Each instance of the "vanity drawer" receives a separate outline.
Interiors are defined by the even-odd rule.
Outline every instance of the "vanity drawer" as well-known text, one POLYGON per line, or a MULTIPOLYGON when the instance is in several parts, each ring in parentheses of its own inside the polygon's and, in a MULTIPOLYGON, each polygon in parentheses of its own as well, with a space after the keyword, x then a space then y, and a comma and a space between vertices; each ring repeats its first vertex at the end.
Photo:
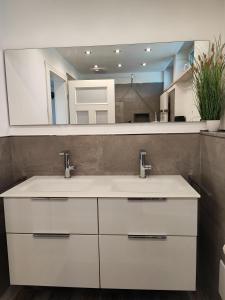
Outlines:
POLYGON ((101 257, 100 261, 101 279, 101 288, 124 289, 169 290, 195 290, 196 272, 196 237, 190 237, 169 236, 165 239, 160 240, 148 238, 129 238, 126 236, 102 235, 100 238, 100 249, 101 257))
POLYGON ((11 284, 16 285, 58 286, 69 287, 82 287, 99 288, 99 269, 98 246, 98 235, 83 235, 57 236, 53 237, 49 236, 42 236, 36 237, 31 234, 7 234, 8 252, 9 261, 10 279, 11 284))
POLYGON ((9 233, 23 233, 46 232, 50 232, 54 233, 57 232, 61 233, 96 234, 98 233, 97 208, 97 198, 5 198, 4 200, 6 227, 6 231, 9 233))
POLYGON ((128 234, 132 233, 147 234, 157 234, 180 235, 184 235, 197 236, 197 206, 198 202, 197 199, 138 199, 116 198, 99 198, 99 230, 100 234, 128 234))

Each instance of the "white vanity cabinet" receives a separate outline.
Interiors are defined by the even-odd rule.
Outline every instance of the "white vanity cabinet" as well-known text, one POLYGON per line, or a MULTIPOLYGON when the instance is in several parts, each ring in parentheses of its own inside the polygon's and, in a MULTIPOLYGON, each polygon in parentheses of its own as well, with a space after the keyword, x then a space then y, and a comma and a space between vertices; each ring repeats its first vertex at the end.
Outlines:
POLYGON ((4 201, 6 229, 8 233, 59 233, 82 234, 98 234, 97 203, 97 198, 86 198, 48 197, 17 198, 16 198, 8 198, 4 201))
POLYGON ((82 287, 99 288, 99 264, 98 241, 97 200, 97 198, 42 198, 5 198, 4 201, 6 226, 8 250, 10 277, 10 283, 16 285, 32 285, 51 286, 82 287))
POLYGON ((101 283, 101 288, 138 289, 171 290, 195 290, 196 272, 196 246, 197 224, 197 199, 182 199, 150 198, 142 199, 134 198, 101 198, 99 201, 99 232, 101 283))
POLYGON ((196 239, 193 237, 185 237, 169 236, 164 240, 159 240, 147 237, 135 238, 131 238, 121 235, 101 235, 100 238, 101 263, 100 267, 101 273, 101 288, 122 289, 167 290, 195 290, 196 248, 196 239))
POLYGON ((34 177, 1 195, 4 199, 5 218, 7 237, 10 278, 11 285, 61 286, 70 287, 126 289, 167 290, 196 290, 196 257, 198 194, 181 176, 152 176, 147 179, 142 179, 132 176, 87 176, 73 178, 68 181, 60 177, 34 177), (56 190, 60 188, 60 192, 51 191, 54 182, 56 190))
POLYGON ((99 230, 100 234, 117 234, 121 235, 136 234, 159 234, 193 236, 197 236, 197 199, 165 198, 98 198, 99 206, 99 230))
POLYGON ((78 287, 99 288, 98 242, 98 237, 95 235, 66 235, 24 234, 18 233, 16 234, 7 234, 10 277, 10 283, 14 285, 27 285, 50 286, 78 287))

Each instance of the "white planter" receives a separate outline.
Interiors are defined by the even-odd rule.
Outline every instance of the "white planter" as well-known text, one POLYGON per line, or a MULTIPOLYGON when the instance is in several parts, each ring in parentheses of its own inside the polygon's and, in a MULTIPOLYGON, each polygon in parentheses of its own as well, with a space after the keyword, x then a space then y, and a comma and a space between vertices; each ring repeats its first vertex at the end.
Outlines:
POLYGON ((206 123, 207 128, 209 132, 215 132, 219 130, 220 124, 220 120, 207 120, 206 123))

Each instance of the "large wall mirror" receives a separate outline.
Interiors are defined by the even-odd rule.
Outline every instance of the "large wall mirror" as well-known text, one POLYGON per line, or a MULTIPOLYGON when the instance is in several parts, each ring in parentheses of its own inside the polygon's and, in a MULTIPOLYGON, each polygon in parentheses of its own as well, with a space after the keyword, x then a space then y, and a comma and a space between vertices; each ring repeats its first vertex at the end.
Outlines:
POLYGON ((193 78, 191 66, 196 58, 200 53, 208 51, 209 41, 185 41, 183 42, 155 43, 109 46, 77 47, 33 49, 5 50, 5 61, 10 125, 47 125, 70 124, 103 124, 126 123, 155 122, 185 122, 200 121, 200 117, 195 105, 195 99, 193 91, 193 78))

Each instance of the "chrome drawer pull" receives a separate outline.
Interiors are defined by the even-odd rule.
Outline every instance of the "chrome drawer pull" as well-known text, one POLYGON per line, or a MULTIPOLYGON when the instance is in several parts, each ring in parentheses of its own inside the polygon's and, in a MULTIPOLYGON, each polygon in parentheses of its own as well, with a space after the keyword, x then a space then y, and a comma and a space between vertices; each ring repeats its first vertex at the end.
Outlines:
POLYGON ((69 199, 66 197, 33 197, 32 200, 37 200, 41 201, 43 200, 47 201, 45 200, 54 201, 65 201, 69 199))
POLYGON ((54 201, 66 201, 69 199, 66 197, 53 197, 49 198, 50 202, 51 200, 54 201))
POLYGON ((37 201, 46 201, 50 199, 47 197, 32 197, 32 200, 37 201))
POLYGON ((128 234, 128 238, 131 239, 145 239, 160 240, 167 240, 167 235, 146 235, 132 234, 128 234))
POLYGON ((131 200, 135 201, 139 201, 137 200, 142 201, 165 201, 168 199, 163 197, 156 198, 158 197, 149 197, 147 198, 128 198, 128 201, 133 201, 131 200))
POLYGON ((35 238, 69 238, 70 236, 70 234, 66 233, 34 233, 33 236, 35 238))

